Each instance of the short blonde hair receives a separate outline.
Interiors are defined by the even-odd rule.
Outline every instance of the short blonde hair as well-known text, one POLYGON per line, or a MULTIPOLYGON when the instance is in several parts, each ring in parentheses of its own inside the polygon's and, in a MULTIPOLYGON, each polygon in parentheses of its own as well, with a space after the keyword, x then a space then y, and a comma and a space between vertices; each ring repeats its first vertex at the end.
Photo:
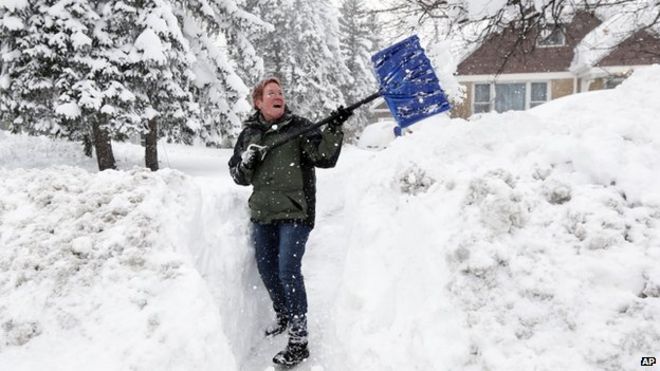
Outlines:
POLYGON ((263 98, 263 93, 266 85, 270 83, 276 83, 281 89, 282 85, 277 77, 272 76, 264 79, 257 83, 253 89, 251 94, 252 98, 252 103, 254 108, 257 110, 256 101, 263 98))

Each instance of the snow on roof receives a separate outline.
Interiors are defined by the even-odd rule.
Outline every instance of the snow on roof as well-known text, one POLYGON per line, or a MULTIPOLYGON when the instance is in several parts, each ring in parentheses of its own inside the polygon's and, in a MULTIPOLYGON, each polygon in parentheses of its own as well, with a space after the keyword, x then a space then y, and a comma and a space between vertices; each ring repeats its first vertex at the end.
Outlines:
POLYGON ((583 73, 611 53, 614 49, 637 31, 646 27, 648 31, 658 33, 660 26, 655 24, 659 9, 657 5, 653 5, 651 0, 642 0, 623 8, 605 7, 598 9, 596 16, 605 21, 584 37, 575 48, 574 58, 569 69, 573 73, 583 73))
POLYGON ((631 35, 638 28, 635 24, 633 15, 628 13, 620 13, 611 17, 595 28, 582 39, 575 48, 573 60, 569 69, 571 72, 579 74, 584 72, 590 68, 614 50, 617 46, 631 35))

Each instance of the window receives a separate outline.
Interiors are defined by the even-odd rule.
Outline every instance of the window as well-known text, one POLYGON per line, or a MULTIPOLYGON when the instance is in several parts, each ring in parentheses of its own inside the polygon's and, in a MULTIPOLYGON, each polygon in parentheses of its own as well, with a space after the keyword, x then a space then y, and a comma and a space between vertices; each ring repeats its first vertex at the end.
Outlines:
POLYGON ((473 112, 475 113, 490 112, 490 84, 475 84, 475 88, 474 105, 473 112))
POLYGON ((548 87, 548 82, 515 82, 511 83, 476 83, 474 86, 474 91, 473 114, 493 111, 502 112, 513 110, 523 110, 537 106, 546 102, 549 96, 548 87))
POLYGON ((564 32, 562 27, 558 25, 549 25, 542 29, 539 35, 539 39, 537 41, 537 45, 541 47, 546 47, 561 46, 565 45, 565 37, 564 32))
POLYGON ((495 84, 495 110, 498 112, 503 112, 511 110, 524 110, 526 107, 526 83, 512 83, 510 84, 495 84))
POLYGON ((530 108, 537 106, 547 101, 547 82, 532 82, 531 85, 530 108))

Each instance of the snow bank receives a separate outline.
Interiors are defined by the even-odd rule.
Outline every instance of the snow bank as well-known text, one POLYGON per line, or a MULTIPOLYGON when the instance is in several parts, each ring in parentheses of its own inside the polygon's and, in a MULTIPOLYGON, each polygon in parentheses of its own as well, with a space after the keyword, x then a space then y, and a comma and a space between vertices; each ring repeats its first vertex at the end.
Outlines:
POLYGON ((96 370, 198 370, 236 369, 236 359, 225 334, 223 319, 207 286, 194 266, 190 228, 200 210, 189 206, 200 201, 190 180, 177 171, 162 171, 155 174, 141 168, 125 172, 108 171, 92 174, 78 168, 54 167, 41 170, 0 170, 0 261, 2 274, 0 278, 0 365, 6 370, 82 370, 91 367, 96 370))
POLYGON ((346 369, 375 370, 425 369, 506 370, 637 370, 642 355, 655 353, 660 345, 660 277, 656 264, 660 256, 660 132, 656 118, 660 116, 660 66, 637 73, 617 89, 561 99, 529 111, 486 115, 471 124, 460 120, 434 119, 418 124, 413 134, 398 139, 354 175, 344 211, 352 220, 347 257, 335 310, 339 353, 346 355, 346 369))
POLYGON ((367 149, 379 149, 387 147, 395 138, 394 129, 397 125, 395 121, 391 121, 380 121, 371 124, 364 128, 363 132, 361 133, 358 145, 360 148, 367 149))

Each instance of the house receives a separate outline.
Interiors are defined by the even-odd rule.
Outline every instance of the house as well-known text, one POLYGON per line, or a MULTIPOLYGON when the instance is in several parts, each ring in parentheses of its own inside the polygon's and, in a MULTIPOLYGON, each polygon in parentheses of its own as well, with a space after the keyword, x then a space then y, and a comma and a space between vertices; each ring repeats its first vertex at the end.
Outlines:
MULTIPOLYGON (((466 96, 463 103, 454 105, 451 116, 467 118, 474 114, 493 111, 524 110, 570 94, 613 87, 617 85, 635 69, 660 62, 660 37, 647 31, 635 31, 634 23, 623 14, 611 17, 604 22, 592 13, 579 11, 564 23, 537 31, 524 41, 519 49, 513 47, 517 40, 516 30, 510 27, 488 39, 459 64, 457 70, 457 79, 465 88, 466 96), (520 49, 530 51, 523 54, 520 49)), ((387 105, 381 102, 371 108, 376 117, 383 119, 388 117, 387 105)))
POLYGON ((526 55, 520 52, 511 54, 506 64, 502 63, 516 41, 515 31, 509 28, 489 39, 459 64, 457 72, 459 82, 465 86, 466 98, 463 103, 454 107, 452 115, 466 118, 476 113, 493 111, 524 110, 566 95, 616 86, 635 69, 655 63, 660 63, 660 38, 646 31, 633 32, 634 23, 624 15, 613 16, 604 23, 595 14, 577 11, 570 21, 547 30, 540 30, 540 37, 530 37, 528 43, 536 41, 537 45, 522 45, 532 51, 526 55))

